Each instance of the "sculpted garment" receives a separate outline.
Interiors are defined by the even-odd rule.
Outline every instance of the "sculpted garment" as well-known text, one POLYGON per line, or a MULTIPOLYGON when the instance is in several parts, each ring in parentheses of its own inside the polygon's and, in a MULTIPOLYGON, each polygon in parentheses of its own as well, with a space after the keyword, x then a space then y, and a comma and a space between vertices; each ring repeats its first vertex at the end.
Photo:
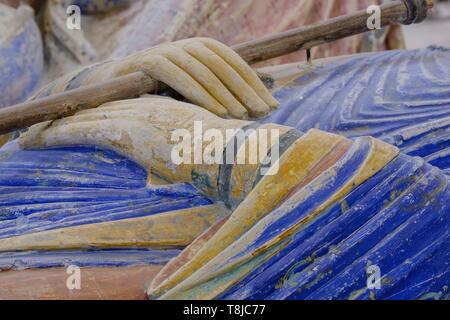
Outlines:
MULTIPOLYGON (((1 149, 1 166, 13 169, 2 171, 2 235, 0 240, 1 264, 20 271, 1 272, 2 289, 0 295, 10 298, 12 281, 17 288, 16 295, 25 294, 22 285, 36 284, 36 273, 60 281, 61 267, 71 263, 89 267, 85 271, 95 279, 103 267, 113 279, 129 279, 132 289, 147 284, 149 297, 160 298, 331 299, 448 298, 449 212, 448 202, 449 194, 448 179, 440 171, 420 159, 399 154, 397 148, 370 137, 363 137, 353 140, 314 129, 303 133, 283 126, 236 120, 224 120, 199 107, 165 98, 148 97, 111 103, 59 120, 33 126, 17 140, 1 149), (178 143, 170 138, 174 128, 182 128, 194 134, 194 120, 203 120, 204 129, 279 128, 279 168, 275 175, 261 175, 261 165, 219 164, 173 164, 170 151, 178 143), (382 273, 381 290, 367 289, 367 268, 372 265, 379 267, 382 273), (145 182, 152 173, 169 182, 183 185, 156 186, 145 182), (135 268, 164 263, 172 257, 164 268, 143 271, 135 268), (125 210, 116 209, 109 201, 130 201, 125 210), (177 249, 189 245, 180 253, 177 249)), ((53 279, 52 297, 67 297, 67 293, 53 279)), ((104 296, 112 295, 116 289, 102 288, 104 296)), ((221 143, 225 155, 231 139, 221 143)), ((134 292, 121 295, 129 298, 139 296, 134 292)), ((242 148, 233 148, 236 158, 242 148)), ((276 149, 272 143, 267 155, 276 149)))
POLYGON ((313 127, 349 137, 371 135, 398 147, 406 154, 413 156, 419 156, 448 174, 450 167, 450 52, 449 48, 431 47, 425 49, 417 50, 388 51, 380 53, 354 56, 327 64, 317 63, 311 70, 275 93, 275 97, 280 103, 280 107, 261 121, 269 123, 273 122, 294 127, 303 132, 313 127))

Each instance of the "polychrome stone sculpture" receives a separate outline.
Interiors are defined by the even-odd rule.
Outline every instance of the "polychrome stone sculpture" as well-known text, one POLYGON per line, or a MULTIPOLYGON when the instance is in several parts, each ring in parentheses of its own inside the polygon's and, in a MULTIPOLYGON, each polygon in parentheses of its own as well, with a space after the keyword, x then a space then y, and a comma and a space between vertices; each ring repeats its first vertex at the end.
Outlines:
MULTIPOLYGON (((225 119, 211 112, 211 104, 197 97, 209 91, 195 74, 188 81, 178 83, 187 99, 197 101, 196 105, 165 97, 150 96, 113 102, 61 119, 34 125, 0 150, 1 181, 0 264, 8 272, 0 272, 0 297, 11 297, 11 285, 19 286, 17 295, 27 295, 21 286, 39 283, 34 274, 43 274, 54 283, 58 270, 69 265, 79 265, 98 278, 102 270, 118 281, 127 281, 155 299, 447 299, 449 280, 449 188, 447 175, 421 158, 404 155, 396 146, 369 136, 353 135, 349 138, 310 127, 303 130, 265 120, 225 119), (236 145, 237 134, 219 142, 218 163, 192 162, 174 164, 172 154, 178 142, 172 139, 174 130, 181 129, 195 137, 195 124, 200 121, 205 129, 215 129, 222 137, 228 130, 277 129, 280 139, 268 145, 262 158, 279 155, 274 174, 264 174, 264 163, 244 164, 224 162, 224 156, 230 153, 236 159, 247 144, 236 145), (380 289, 367 287, 367 272, 372 266, 381 269, 380 289)), ((237 106, 221 98, 231 94, 239 100, 250 94, 267 101, 275 102, 254 74, 238 67, 243 61, 234 60, 224 66, 239 74, 248 86, 238 89, 226 84, 217 88, 216 99, 227 111, 237 106)), ((270 116, 294 111, 289 99, 304 99, 295 90, 307 89, 326 77, 317 75, 325 68, 353 68, 342 61, 301 76, 297 82, 306 84, 299 89, 296 85, 282 89, 274 95, 281 104, 270 116)), ((58 81, 41 91, 40 95, 66 90, 71 85, 78 86, 102 80, 101 65, 58 81)), ((108 77, 117 71, 154 70, 146 68, 155 53, 136 55, 137 64, 133 65, 127 59, 104 64, 108 77)), ((445 96, 445 81, 431 87, 431 94, 437 99, 445 96)), ((208 66, 207 70, 216 78, 222 80, 223 72, 208 66)), ((376 97, 396 96, 396 90, 380 91, 376 97)), ((253 107, 262 105, 252 102, 241 104, 250 115, 253 107)), ((50 292, 53 298, 65 297, 64 289, 50 292)), ((378 114, 385 110, 382 103, 368 110, 378 114)), ((124 290, 121 297, 137 297, 137 293, 124 290)), ((303 112, 305 119, 317 117, 311 110, 303 112)), ((112 296, 113 289, 106 287, 101 294, 112 296)), ((200 151, 206 152, 210 145, 203 144, 200 151)), ((267 103, 267 113, 276 104, 267 103)), ((379 54, 380 62, 390 55, 379 54)), ((423 81, 433 79, 425 72, 423 81)), ((401 76, 398 89, 405 87, 401 76)), ((250 136, 244 136, 244 142, 250 142, 250 136)))

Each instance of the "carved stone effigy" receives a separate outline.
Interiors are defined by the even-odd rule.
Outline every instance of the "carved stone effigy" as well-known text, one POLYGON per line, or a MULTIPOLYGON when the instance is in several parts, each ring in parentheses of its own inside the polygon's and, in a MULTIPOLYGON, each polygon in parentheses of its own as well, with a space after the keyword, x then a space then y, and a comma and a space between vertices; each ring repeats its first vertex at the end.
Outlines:
MULTIPOLYGON (((148 97, 112 102, 59 120, 37 124, 0 150, 0 268, 12 271, 0 272, 0 297, 29 297, 33 294, 20 288, 39 285, 39 275, 54 286, 35 294, 61 298, 67 297, 67 290, 59 287, 61 268, 71 264, 81 266, 96 280, 103 268, 112 280, 129 279, 132 289, 139 282, 150 298, 173 299, 410 299, 449 298, 450 218, 448 176, 422 159, 402 154, 397 147, 355 130, 349 137, 318 130, 332 128, 335 113, 340 120, 340 108, 359 105, 357 98, 368 98, 368 114, 378 115, 394 109, 382 96, 399 97, 403 109, 411 97, 402 90, 407 73, 416 72, 422 86, 429 80, 430 96, 435 104, 434 111, 445 104, 446 81, 436 83, 425 63, 405 65, 398 84, 383 94, 384 82, 379 81, 375 93, 378 104, 371 104, 368 93, 361 95, 356 82, 343 104, 325 103, 327 91, 339 97, 343 87, 333 83, 333 68, 352 79, 358 75, 358 66, 371 70, 363 61, 375 62, 401 55, 424 55, 419 61, 427 61, 429 52, 438 54, 438 58, 430 60, 439 64, 446 50, 387 53, 358 58, 354 63, 343 61, 316 69, 275 94, 281 105, 267 119, 258 122, 220 118, 202 107, 162 97, 148 97), (174 164, 170 155, 176 144, 171 138, 173 130, 181 128, 194 135, 196 120, 201 120, 205 129, 214 128, 223 134, 227 129, 274 128, 280 131, 278 171, 275 175, 261 175, 262 165, 228 164, 174 164), (301 119, 328 119, 329 127, 309 126, 300 130, 274 122, 289 122, 276 116, 294 113, 294 104, 303 112, 291 121, 302 124, 301 119), (367 286, 367 269, 376 265, 382 272, 381 289, 373 290, 367 286), (301 101, 321 90, 317 84, 323 81, 332 87, 302 106, 301 101), (300 94, 309 84, 317 89, 300 94), (326 112, 326 104, 336 113, 326 112), (15 296, 10 289, 18 286, 15 296)), ((77 73, 54 83, 40 93, 64 91, 71 84, 84 85, 103 75, 94 68, 92 72, 77 73)), ((126 72, 133 72, 126 59, 105 66, 106 77, 125 66, 126 72)), ((243 79, 249 89, 259 98, 268 92, 257 93, 260 85, 243 79)), ((221 143, 224 156, 229 149, 232 138, 221 143)), ((379 76, 393 76, 393 65, 385 74, 378 65, 379 76)), ((226 85, 219 90, 222 96, 234 91, 226 85)), ((121 297, 137 297, 136 291, 126 291, 121 297)), ((145 56, 138 56, 139 68, 145 67, 145 56)), ((103 297, 112 295, 113 289, 102 290, 103 297)), ((229 102, 216 98, 228 111, 229 102)), ((405 109, 399 120, 409 119, 405 109)), ((239 149, 232 146, 233 154, 236 159, 239 149)), ((275 147, 273 143, 267 151, 267 157, 275 147)), ((371 73, 366 81, 378 78, 371 73)), ((188 92, 187 97, 196 97, 196 93, 188 92)), ((210 68, 216 78, 222 76, 210 68)), ((421 111, 430 118, 431 112, 421 111)))

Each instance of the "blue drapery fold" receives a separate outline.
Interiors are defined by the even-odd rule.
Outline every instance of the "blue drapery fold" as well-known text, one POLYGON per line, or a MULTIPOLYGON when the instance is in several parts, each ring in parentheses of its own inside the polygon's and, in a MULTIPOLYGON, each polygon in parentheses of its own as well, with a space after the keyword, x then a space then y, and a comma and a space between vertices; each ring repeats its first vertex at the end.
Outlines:
MULTIPOLYGON (((176 184, 164 186, 147 185, 147 172, 134 162, 114 152, 94 147, 85 146, 57 148, 42 150, 20 150, 15 141, 1 148, 0 155, 0 239, 48 230, 146 216, 210 204, 214 203, 189 184, 176 184)), ((60 266, 70 261, 85 266, 117 266, 150 263, 163 264, 179 253, 179 249, 167 250, 131 249, 114 250, 82 250, 51 252, 0 253, 0 268, 26 268, 60 266)))
POLYGON ((315 128, 349 137, 372 136, 397 146, 406 154, 423 157, 426 161, 450 173, 450 49, 438 47, 430 47, 422 50, 410 50, 388 51, 352 57, 323 66, 318 65, 312 72, 300 77, 286 87, 279 90, 274 96, 280 101, 280 107, 261 122, 271 122, 291 126, 301 131, 306 131, 315 128))

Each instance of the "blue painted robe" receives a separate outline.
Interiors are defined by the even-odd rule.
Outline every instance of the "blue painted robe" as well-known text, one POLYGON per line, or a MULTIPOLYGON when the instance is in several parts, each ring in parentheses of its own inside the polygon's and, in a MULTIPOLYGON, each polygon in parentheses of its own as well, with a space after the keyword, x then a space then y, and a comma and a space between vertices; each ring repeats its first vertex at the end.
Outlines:
MULTIPOLYGON (((281 106, 265 119, 263 123, 277 123, 294 127, 301 131, 316 128, 352 138, 371 135, 399 147, 403 153, 421 158, 442 170, 437 170, 420 159, 401 155, 368 181, 348 195, 343 200, 293 236, 285 247, 231 288, 222 294, 222 298, 233 299, 449 299, 450 271, 449 200, 450 192, 445 174, 450 174, 450 49, 431 47, 423 50, 407 51, 391 51, 350 58, 329 64, 299 78, 275 94, 281 106), (366 284, 368 277, 365 271, 369 265, 380 266, 382 277, 382 289, 368 290, 366 284)), ((303 203, 290 213, 289 224, 307 214, 309 208, 303 203)), ((286 228, 287 221, 280 222, 275 228, 286 228)), ((277 232, 273 232, 260 237, 274 237, 277 232)))
POLYGON ((420 157, 450 174, 450 49, 435 47, 425 49, 419 50, 388 51, 372 54, 357 56, 320 67, 308 74, 299 78, 288 86, 278 91, 275 95, 281 104, 280 108, 271 114, 262 122, 272 122, 290 126, 302 131, 315 128, 349 137, 369 135, 380 139, 397 146, 406 154, 420 157))
MULTIPOLYGON (((180 184, 165 186, 147 186, 147 172, 137 164, 114 152, 91 147, 78 147, 56 148, 45 150, 20 150, 15 141, 2 147, 0 154, 0 239, 31 233, 74 226, 148 216, 171 211, 212 204, 211 200, 201 194, 189 184, 180 184)), ((39 267, 53 267, 74 264, 80 266, 118 266, 148 264, 163 264, 180 252, 179 248, 164 250, 155 250, 143 248, 116 249, 81 251, 64 251, 0 253, 0 269, 25 269, 39 267)))
MULTIPOLYGON (((265 260, 235 285, 222 293, 221 298, 230 299, 391 299, 450 298, 448 287, 450 283, 450 206, 449 202, 450 188, 444 174, 421 159, 400 155, 378 173, 327 210, 298 229, 273 252, 273 256, 265 260), (367 288, 368 277, 367 271, 369 266, 381 268, 381 289, 367 288)), ((353 171, 356 159, 349 160, 337 169, 339 178, 329 182, 326 188, 320 188, 292 210, 287 210, 275 224, 268 225, 266 229, 249 248, 247 252, 258 252, 264 243, 306 216, 341 185, 349 171, 353 171)), ((283 204, 270 215, 282 210, 288 204, 283 204)))

